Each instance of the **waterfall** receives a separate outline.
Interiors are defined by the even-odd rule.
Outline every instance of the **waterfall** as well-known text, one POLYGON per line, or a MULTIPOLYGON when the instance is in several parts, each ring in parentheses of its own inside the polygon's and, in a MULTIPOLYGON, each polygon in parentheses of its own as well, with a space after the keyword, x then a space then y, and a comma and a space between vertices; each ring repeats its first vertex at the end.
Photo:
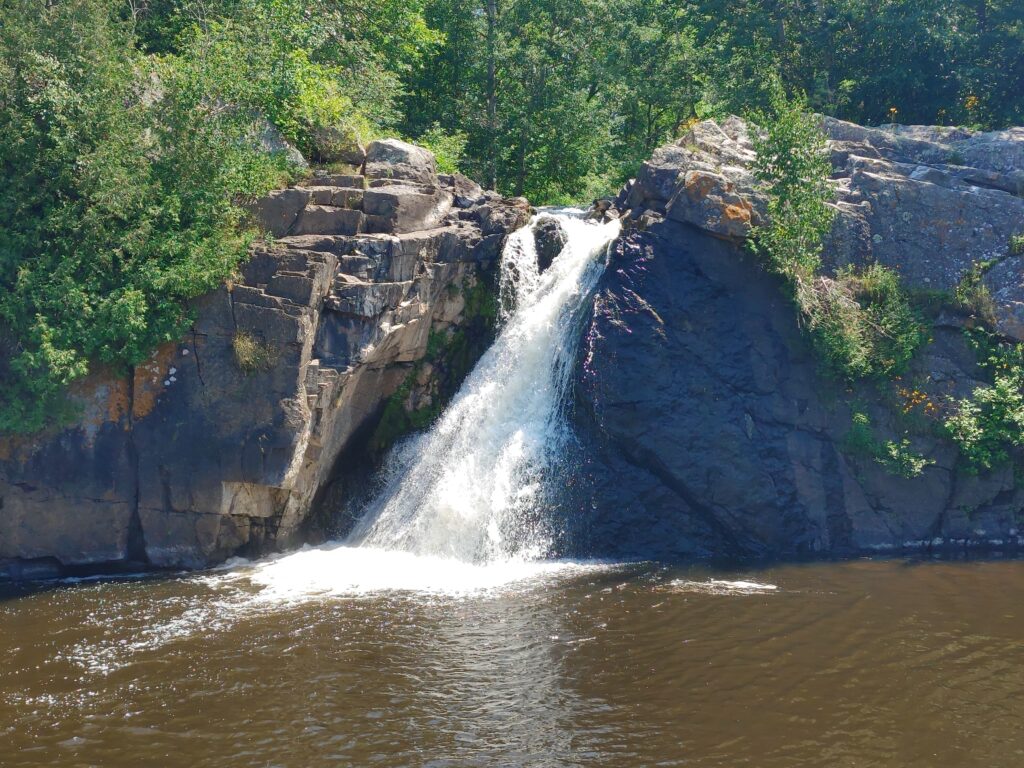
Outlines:
POLYGON ((380 491, 365 508, 354 530, 342 544, 297 553, 263 567, 253 580, 277 588, 310 579, 324 590, 431 587, 424 581, 443 582, 443 588, 467 582, 502 583, 533 571, 525 565, 538 562, 549 553, 554 533, 548 515, 548 480, 554 478, 571 434, 564 410, 573 372, 581 316, 604 267, 604 253, 621 228, 617 221, 603 224, 585 220, 583 210, 560 210, 543 214, 557 218, 568 240, 546 271, 539 270, 532 222, 509 237, 502 254, 500 284, 502 310, 497 338, 471 372, 450 404, 430 429, 395 447, 386 464, 380 491))
POLYGON ((476 366, 446 411, 428 432, 398 448, 390 458, 385 486, 368 508, 348 543, 481 562, 510 557, 533 559, 546 555, 551 539, 546 520, 537 514, 544 502, 546 478, 557 465, 569 434, 563 410, 572 375, 579 316, 603 268, 602 253, 618 231, 618 223, 596 224, 565 212, 557 216, 568 238, 564 248, 546 271, 540 273, 531 225, 509 236, 501 262, 502 325, 497 338, 476 366))

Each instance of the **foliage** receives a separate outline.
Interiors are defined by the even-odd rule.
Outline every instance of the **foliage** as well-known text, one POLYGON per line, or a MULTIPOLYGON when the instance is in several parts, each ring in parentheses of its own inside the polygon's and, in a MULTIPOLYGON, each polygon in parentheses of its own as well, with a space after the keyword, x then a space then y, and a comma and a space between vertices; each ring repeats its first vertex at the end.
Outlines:
POLYGON ((957 306, 970 312, 988 325, 992 325, 995 320, 995 305, 988 287, 983 281, 984 274, 995 264, 994 260, 973 263, 971 268, 963 277, 955 289, 953 297, 957 306))
MULTIPOLYGON (((762 255, 789 281, 807 327, 832 369, 845 378, 897 371, 913 345, 912 321, 894 292, 864 290, 865 275, 828 278, 819 276, 819 241, 828 229, 826 169, 810 108, 867 124, 891 121, 999 126, 1024 121, 1024 32, 1017 0, 822 0, 811 5, 795 0, 693 0, 353 0, 75 0, 6 0, 0 8, 0 182, 0 430, 34 430, 65 413, 60 393, 99 363, 128 367, 188 326, 187 301, 229 275, 250 239, 240 204, 291 175, 285 155, 266 152, 276 132, 314 158, 319 129, 327 128, 369 139, 386 130, 417 137, 435 150, 443 171, 458 168, 479 181, 541 204, 578 202, 611 192, 657 145, 673 139, 693 119, 755 110, 768 128, 760 172, 773 182, 772 225, 757 234, 762 255), (808 94, 791 105, 782 92, 808 94)), ((980 311, 985 305, 981 281, 964 287, 962 302, 980 311)), ((1010 241, 1011 254, 1024 249, 1020 236, 1010 241)))
POLYGON ((419 145, 429 149, 436 157, 438 172, 449 174, 458 172, 465 155, 468 134, 462 130, 448 133, 441 128, 440 123, 435 123, 414 141, 419 145))
POLYGON ((788 99, 778 83, 772 86, 771 111, 756 116, 763 133, 755 133, 754 144, 758 155, 754 171, 768 186, 768 223, 755 231, 749 245, 770 270, 783 277, 800 312, 813 345, 827 371, 848 381, 866 377, 889 377, 903 370, 924 338, 921 321, 913 309, 894 272, 877 263, 860 270, 845 267, 833 278, 818 275, 823 240, 830 230, 834 213, 828 202, 831 192, 827 181, 831 167, 825 151, 825 141, 815 117, 808 113, 803 97, 788 99))
POLYGON ((887 441, 882 447, 882 451, 876 459, 886 470, 892 474, 908 479, 920 476, 925 468, 935 463, 934 459, 927 458, 913 451, 910 441, 906 438, 902 438, 899 442, 887 441))
POLYGON ((752 241, 753 250, 763 256, 771 269, 793 283, 798 294, 809 288, 808 284, 820 267, 821 242, 831 229, 834 212, 828 203, 832 195, 828 182, 831 168, 823 134, 814 115, 808 113, 804 97, 787 98, 780 83, 776 82, 772 89, 769 111, 754 113, 754 122, 763 128, 764 133, 754 132, 752 138, 757 157, 754 170, 758 178, 768 183, 769 194, 768 211, 769 224, 759 229, 752 241))
POLYGON ((115 5, 105 0, 85 0, 42 7, 34 0, 13 0, 5 6, 0 31, 0 55, 9 76, 0 78, 0 127, 5 137, 0 206, 5 226, 0 235, 0 314, 11 342, 11 356, 0 393, 0 430, 32 431, 44 426, 57 409, 65 386, 88 372, 91 360, 123 366, 138 363, 159 343, 178 337, 189 323, 184 300, 213 288, 234 266, 248 244, 237 202, 273 187, 286 170, 283 158, 257 151, 258 134, 251 116, 193 97, 195 81, 189 74, 154 64, 138 55, 129 26, 117 18, 115 5))
POLYGON ((536 204, 583 199, 603 187, 606 192, 627 177, 660 144, 675 138, 688 120, 771 109, 777 80, 789 91, 806 93, 811 109, 864 124, 891 122, 1001 126, 1024 122, 1024 33, 1018 0, 822 0, 693 0, 687 3, 650 0, 426 0, 426 22, 443 37, 406 75, 402 131, 417 137, 437 121, 445 132, 466 131, 467 141, 463 170, 489 186, 530 197, 536 204))
POLYGON ((1024 254, 1024 234, 1019 235, 1015 235, 1010 238, 1009 249, 1009 255, 1015 256, 1024 254))
POLYGON ((232 346, 235 360, 237 365, 244 373, 248 374, 272 369, 279 359, 279 353, 276 347, 258 339, 246 332, 237 332, 232 339, 232 346))
POLYGON ((904 436, 898 442, 890 440, 883 443, 874 436, 869 418, 864 412, 856 411, 851 416, 852 423, 844 439, 844 447, 851 455, 870 458, 883 467, 889 473, 907 479, 911 479, 920 476, 926 467, 935 464, 934 460, 925 457, 913 451, 910 440, 904 436))
POLYGON ((982 352, 982 366, 992 375, 992 385, 976 387, 971 397, 958 400, 953 414, 944 422, 945 430, 958 446, 970 472, 975 473, 992 468, 1011 459, 1011 449, 1024 445, 1024 345, 1000 343, 984 332, 979 332, 974 339, 976 348, 982 352))
POLYGON ((232 271, 252 240, 242 204, 287 180, 295 172, 282 138, 315 155, 315 135, 322 127, 353 133, 366 140, 395 118, 400 79, 439 38, 423 24, 422 7, 413 2, 354 0, 343 9, 328 0, 213 0, 201 4, 172 0, 126 4, 119 0, 81 0, 69 3, 11 0, 0 7, 0 129, 5 134, 0 195, 0 337, 0 431, 34 431, 69 414, 62 397, 68 385, 100 362, 123 368, 140 362, 161 342, 179 337, 189 323, 187 300, 214 287, 232 271))

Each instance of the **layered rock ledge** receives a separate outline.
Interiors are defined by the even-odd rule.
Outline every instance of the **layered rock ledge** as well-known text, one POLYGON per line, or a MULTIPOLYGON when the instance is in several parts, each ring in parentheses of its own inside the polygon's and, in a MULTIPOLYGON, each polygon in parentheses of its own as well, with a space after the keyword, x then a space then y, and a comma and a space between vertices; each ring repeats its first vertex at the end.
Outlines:
MULTIPOLYGON (((868 414, 880 439, 901 439, 906 433, 904 390, 925 387, 938 398, 966 397, 984 378, 962 332, 969 318, 947 311, 937 318, 931 341, 917 356, 902 381, 878 389, 867 384, 849 388, 824 377, 799 328, 797 313, 778 283, 744 250, 743 240, 764 217, 765 197, 751 170, 754 155, 746 124, 735 117, 721 124, 702 122, 676 143, 660 148, 616 200, 601 204, 602 216, 622 214, 633 225, 614 246, 584 336, 579 365, 576 418, 583 445, 576 547, 588 555, 674 557, 826 555, 916 549, 1016 548, 1024 544, 1024 492, 1020 460, 979 476, 965 472, 954 445, 927 428, 912 431, 913 449, 935 460, 918 478, 895 477, 869 457, 853 455, 844 444, 854 409, 868 414)), ((986 134, 939 128, 892 126, 874 130, 826 118, 838 215, 824 254, 827 269, 876 261, 893 267, 908 286, 949 291, 980 263, 994 300, 998 331, 1011 340, 1022 339, 1020 320, 1024 297, 1024 256, 1012 252, 1011 237, 1024 232, 1024 128, 986 134)))
POLYGON ((411 398, 420 403, 436 391, 437 372, 421 365, 431 341, 443 343, 467 323, 466 294, 490 289, 505 236, 529 220, 527 201, 485 192, 465 177, 438 175, 431 155, 423 149, 392 140, 370 144, 364 166, 343 174, 319 172, 298 186, 273 193, 253 207, 274 240, 256 245, 237 278, 193 302, 194 323, 186 337, 162 347, 125 377, 100 370, 76 385, 71 398, 81 406, 82 418, 68 427, 29 437, 0 437, 0 577, 48 576, 70 571, 124 567, 195 568, 209 565, 238 554, 251 555, 294 542, 347 447, 378 420, 385 402, 416 371, 411 398))

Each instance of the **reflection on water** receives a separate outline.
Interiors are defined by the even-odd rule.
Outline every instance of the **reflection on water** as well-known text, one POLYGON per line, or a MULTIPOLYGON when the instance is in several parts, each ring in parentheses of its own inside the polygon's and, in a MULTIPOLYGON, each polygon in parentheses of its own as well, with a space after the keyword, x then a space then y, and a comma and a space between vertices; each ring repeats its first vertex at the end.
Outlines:
POLYGON ((69 585, 0 600, 0 766, 319 766, 332 765, 431 766, 1024 766, 1024 563, 861 562, 799 565, 736 573, 665 569, 649 565, 561 567, 482 585, 477 588, 412 591, 361 587, 302 590, 271 565, 186 578, 69 585))

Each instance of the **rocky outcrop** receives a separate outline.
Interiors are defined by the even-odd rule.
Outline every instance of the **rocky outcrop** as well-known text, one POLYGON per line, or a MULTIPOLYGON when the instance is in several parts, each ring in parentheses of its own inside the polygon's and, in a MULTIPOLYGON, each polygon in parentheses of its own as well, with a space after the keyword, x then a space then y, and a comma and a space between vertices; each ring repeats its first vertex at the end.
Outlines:
MULTIPOLYGON (((782 287, 744 250, 743 239, 764 217, 765 199, 750 169, 754 158, 745 124, 734 118, 722 124, 701 123, 676 144, 659 150, 611 207, 627 211, 632 226, 615 245, 598 291, 581 349, 575 414, 585 469, 574 481, 581 510, 574 548, 589 555, 659 557, 842 554, 928 548, 1013 547, 1024 545, 1024 494, 1012 464, 978 476, 965 473, 954 445, 937 435, 912 392, 920 386, 941 402, 970 393, 982 377, 962 332, 965 318, 949 311, 939 316, 931 339, 899 383, 847 387, 822 376, 782 287), (934 460, 919 477, 903 478, 850 448, 848 440, 854 410, 868 414, 878 440, 911 438, 914 450, 934 460)), ((999 329, 1010 338, 1021 338, 1014 323, 1024 271, 1010 247, 1010 236, 1024 231, 1024 202, 1015 186, 1024 137, 1020 129, 992 134, 906 128, 870 129, 826 119, 839 214, 824 255, 828 268, 878 261, 895 268, 908 285, 950 290, 980 261, 991 267, 985 276, 999 309, 999 329)))
MULTIPOLYGON (((908 286, 950 292, 976 267, 988 271, 985 281, 993 295, 999 330, 1012 338, 1024 339, 1024 254, 1013 254, 1012 239, 1024 231, 1024 128, 978 134, 967 130, 909 126, 867 128, 825 117, 822 121, 832 162, 837 216, 825 253, 826 267, 877 262, 897 270, 908 286)), ((635 219, 644 213, 694 226, 715 236, 741 240, 763 219, 766 200, 751 169, 755 157, 747 124, 734 116, 720 124, 708 120, 694 126, 677 143, 658 149, 616 202, 619 208, 631 208, 635 219)))
POLYGON ((442 344, 467 322, 467 295, 490 287, 505 234, 527 222, 529 210, 524 200, 507 200, 460 179, 436 176, 430 154, 416 147, 400 156, 377 149, 398 142, 376 142, 367 148, 367 173, 317 174, 297 187, 273 193, 252 209, 274 236, 272 244, 258 244, 236 279, 193 303, 194 323, 185 338, 164 345, 126 377, 100 370, 76 386, 72 398, 82 409, 81 418, 70 427, 26 438, 0 437, 0 576, 50 575, 71 569, 127 567, 202 567, 236 554, 251 554, 293 542, 353 437, 372 428, 389 397, 416 371, 412 390, 431 390, 431 372, 416 368, 430 344, 442 344), (375 185, 407 174, 408 182, 398 186, 375 185))

